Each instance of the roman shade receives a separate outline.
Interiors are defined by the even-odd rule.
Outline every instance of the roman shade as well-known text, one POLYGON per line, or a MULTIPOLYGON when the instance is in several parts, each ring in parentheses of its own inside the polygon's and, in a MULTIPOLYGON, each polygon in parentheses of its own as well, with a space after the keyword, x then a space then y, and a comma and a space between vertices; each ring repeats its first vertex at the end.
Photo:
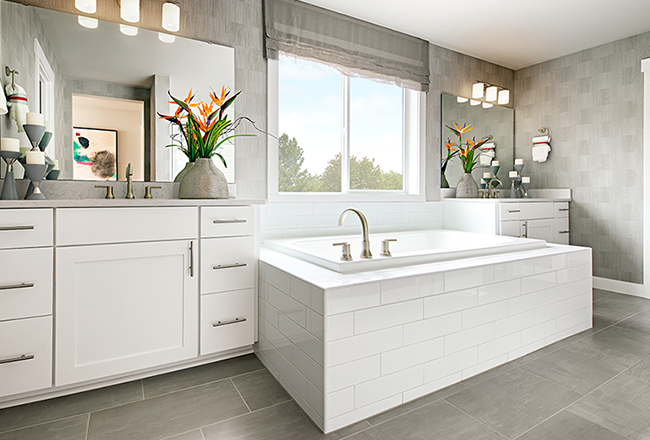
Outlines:
POLYGON ((265 57, 271 59, 279 59, 280 52, 325 63, 350 76, 363 77, 377 79, 415 90, 427 91, 429 84, 429 43, 424 40, 319 7, 296 0, 264 0, 265 49, 265 57))

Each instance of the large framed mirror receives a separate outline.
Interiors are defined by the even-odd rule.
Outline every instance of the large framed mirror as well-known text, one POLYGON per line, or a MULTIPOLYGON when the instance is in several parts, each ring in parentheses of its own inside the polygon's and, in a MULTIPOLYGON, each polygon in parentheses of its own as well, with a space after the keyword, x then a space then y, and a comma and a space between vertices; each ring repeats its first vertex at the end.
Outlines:
MULTIPOLYGON (((442 108, 442 131, 441 160, 445 158, 447 154, 445 143, 448 139, 454 140, 455 136, 447 127, 453 124, 471 124, 473 128, 470 132, 463 134, 463 142, 467 136, 482 139, 490 135, 494 138, 489 142, 494 145, 494 159, 499 160, 500 168, 497 176, 503 184, 503 188, 509 188, 508 172, 513 169, 514 159, 514 109, 497 105, 487 108, 480 105, 472 105, 471 100, 447 94, 442 94, 441 102, 442 108)), ((445 175, 450 187, 455 188, 463 174, 462 164, 456 156, 447 165, 445 175)), ((480 183, 484 172, 490 171, 489 165, 492 158, 487 155, 480 164, 473 170, 472 174, 476 182, 480 183)))
MULTIPOLYGON (((133 163, 133 180, 156 181, 172 181, 188 160, 175 148, 168 148, 172 131, 169 123, 158 118, 157 113, 172 114, 178 106, 169 104, 169 93, 184 100, 191 89, 196 101, 209 101, 208 94, 213 91, 220 93, 223 85, 234 91, 234 49, 205 42, 176 37, 136 28, 137 35, 128 35, 121 31, 120 24, 98 20, 94 28, 83 27, 76 15, 1 0, 0 7, 2 78, 3 88, 13 80, 4 73, 6 67, 19 72, 14 81, 25 90, 30 111, 43 114, 54 135, 46 153, 58 161, 61 172, 59 179, 88 178, 88 173, 74 173, 80 146, 79 137, 88 133, 99 138, 107 131, 116 131, 116 174, 113 179, 124 180, 126 164, 133 163)), ((229 143, 221 152, 228 164, 226 169, 218 158, 215 163, 224 173, 231 184, 235 181, 235 143, 229 143)), ((21 146, 30 146, 25 134, 18 132, 16 123, 5 114, 1 119, 2 137, 13 137, 21 140, 21 146)))

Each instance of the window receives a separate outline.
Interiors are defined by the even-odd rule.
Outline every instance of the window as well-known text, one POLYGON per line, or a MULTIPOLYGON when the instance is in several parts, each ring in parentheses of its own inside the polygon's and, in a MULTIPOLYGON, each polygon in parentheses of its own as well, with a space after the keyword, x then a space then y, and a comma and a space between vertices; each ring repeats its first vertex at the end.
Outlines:
POLYGON ((278 134, 278 139, 270 141, 269 164, 269 180, 270 195, 309 194, 354 195, 358 198, 378 195, 403 197, 421 194, 419 181, 420 93, 368 79, 347 76, 330 67, 310 61, 284 59, 269 62, 269 132, 278 134))

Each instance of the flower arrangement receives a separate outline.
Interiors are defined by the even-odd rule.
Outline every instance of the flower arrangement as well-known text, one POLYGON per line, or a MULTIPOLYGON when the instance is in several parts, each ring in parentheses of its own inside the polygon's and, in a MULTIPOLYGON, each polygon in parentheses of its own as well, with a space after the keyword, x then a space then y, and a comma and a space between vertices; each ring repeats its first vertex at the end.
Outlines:
POLYGON ((472 130, 474 128, 469 124, 463 123, 459 125, 454 122, 452 122, 453 127, 447 126, 457 137, 458 143, 458 147, 454 146, 456 139, 452 140, 448 139, 445 144, 448 150, 448 157, 453 157, 454 152, 459 158, 463 165, 463 169, 465 173, 471 173, 479 161, 479 157, 483 149, 480 147, 493 138, 491 135, 481 140, 477 141, 475 137, 471 139, 467 138, 464 145, 462 142, 462 135, 472 130))
POLYGON ((214 92, 209 94, 210 102, 193 102, 194 96, 191 89, 185 100, 178 99, 170 94, 172 100, 168 103, 179 105, 173 115, 164 115, 159 113, 160 119, 166 119, 179 128, 182 140, 167 146, 170 147, 177 147, 187 156, 190 162, 194 162, 198 158, 210 158, 217 155, 227 168, 226 159, 217 151, 224 143, 236 137, 247 136, 255 136, 251 134, 234 134, 234 131, 244 119, 252 123, 247 117, 239 117, 232 122, 225 113, 226 108, 230 107, 241 92, 240 91, 231 96, 229 90, 223 85, 220 97, 214 92), (193 109, 197 109, 198 115, 194 113, 193 109))

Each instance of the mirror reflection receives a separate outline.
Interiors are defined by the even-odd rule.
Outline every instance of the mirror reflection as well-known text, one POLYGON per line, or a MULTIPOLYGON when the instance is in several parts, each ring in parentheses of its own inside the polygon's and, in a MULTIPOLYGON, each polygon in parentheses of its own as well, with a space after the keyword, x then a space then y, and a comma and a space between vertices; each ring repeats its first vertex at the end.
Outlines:
MULTIPOLYGON (((499 160, 500 166, 497 176, 504 183, 504 187, 508 187, 508 172, 513 169, 514 153, 514 109, 496 105, 490 108, 485 108, 481 105, 471 105, 470 100, 447 94, 442 94, 442 132, 441 159, 445 158, 447 154, 445 143, 448 139, 452 140, 456 137, 446 126, 453 126, 452 123, 461 124, 471 124, 473 128, 470 132, 464 134, 462 139, 469 138, 483 139, 491 135, 493 139, 483 147, 494 146, 494 158, 489 153, 480 159, 477 167, 473 170, 472 175, 475 181, 480 184, 483 173, 491 171, 489 167, 492 160, 499 160)), ((448 162, 444 175, 450 187, 455 188, 463 174, 462 162, 455 156, 448 162)))
MULTIPOLYGON (((42 113, 53 135, 45 153, 57 161, 61 171, 59 179, 125 180, 126 164, 133 163, 133 180, 171 181, 187 162, 187 158, 175 148, 167 148, 172 130, 168 122, 157 117, 157 113, 171 114, 177 107, 168 103, 170 91, 174 96, 185 98, 191 89, 197 101, 207 99, 210 92, 221 90, 222 85, 234 90, 234 49, 136 28, 137 35, 127 35, 121 32, 119 24, 99 20, 95 28, 83 27, 76 15, 23 5, 3 0, 0 5, 2 41, 2 73, 6 67, 18 71, 14 82, 26 91, 28 111, 42 113), (114 175, 108 176, 112 164, 115 170, 114 175), (100 167, 92 166, 101 159, 100 167), (90 147, 101 150, 102 156, 90 147)), ((2 136, 19 139, 22 147, 27 148, 29 143, 24 133, 19 132, 15 121, 5 114, 2 118, 2 136)), ((229 182, 234 182, 234 144, 229 144, 222 151, 229 167, 225 168, 220 160, 214 162, 225 174, 229 182)), ((3 75, 3 88, 11 83, 11 77, 3 75)))

